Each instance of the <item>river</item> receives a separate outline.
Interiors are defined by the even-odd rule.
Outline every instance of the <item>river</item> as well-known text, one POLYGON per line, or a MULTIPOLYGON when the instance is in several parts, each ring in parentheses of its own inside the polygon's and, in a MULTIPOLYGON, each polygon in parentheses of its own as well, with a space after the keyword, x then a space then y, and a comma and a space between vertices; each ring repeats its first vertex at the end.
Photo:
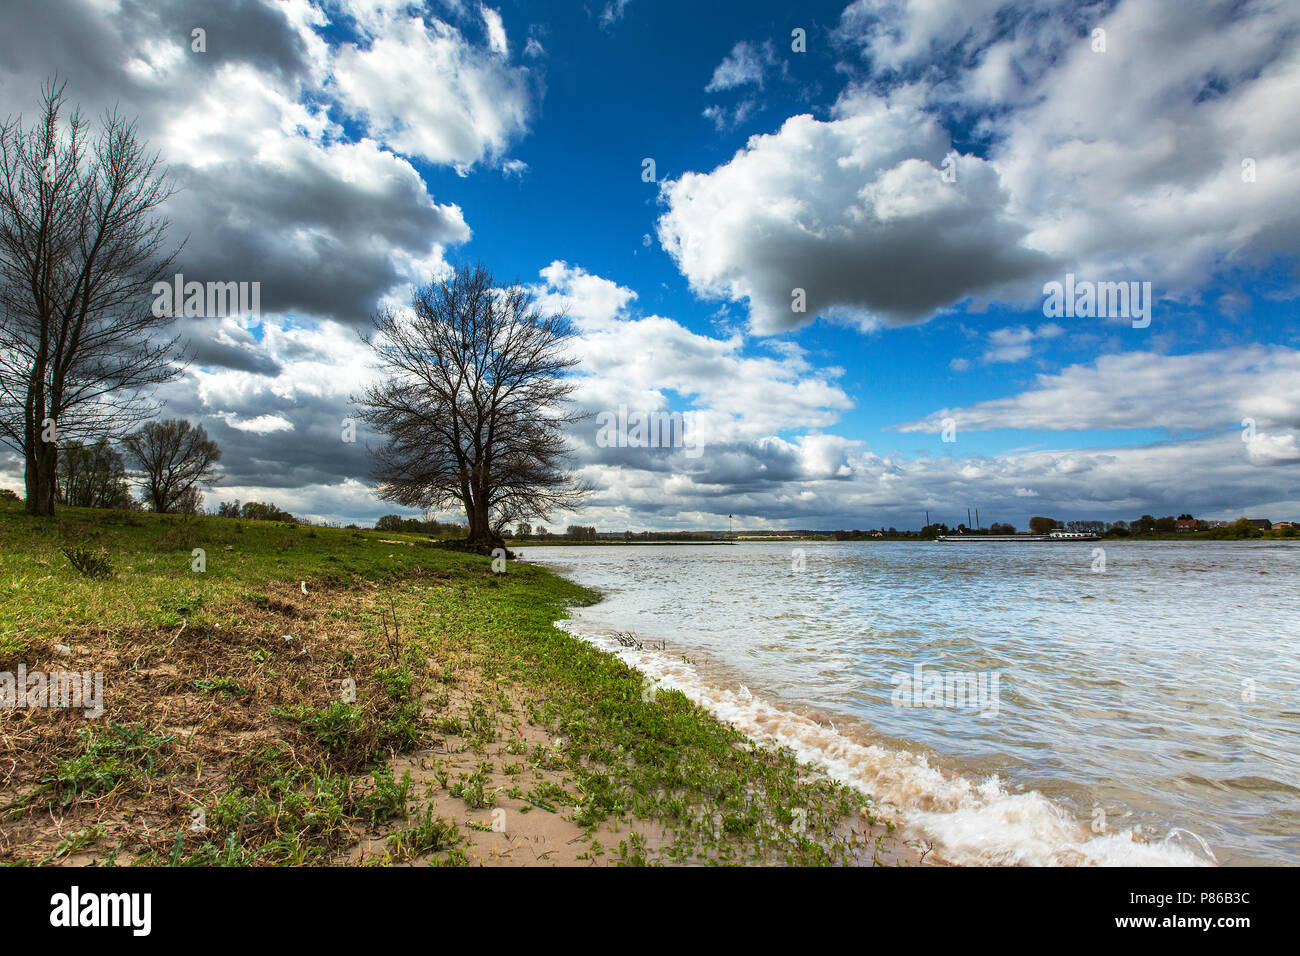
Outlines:
POLYGON ((870 795, 947 860, 958 863, 1217 865, 1300 864, 1300 545, 1287 542, 1105 542, 997 544, 775 542, 712 546, 523 546, 521 555, 604 593, 603 602, 577 611, 567 629, 619 654, 663 685, 676 687, 757 739, 779 743, 870 795), (634 632, 643 648, 621 646, 614 632, 634 632))

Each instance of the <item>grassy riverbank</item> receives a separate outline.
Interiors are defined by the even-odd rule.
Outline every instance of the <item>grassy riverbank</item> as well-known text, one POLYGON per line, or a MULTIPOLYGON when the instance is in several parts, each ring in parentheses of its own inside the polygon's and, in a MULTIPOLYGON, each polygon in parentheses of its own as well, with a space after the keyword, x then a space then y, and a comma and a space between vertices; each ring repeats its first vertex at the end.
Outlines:
POLYGON ((789 753, 758 747, 674 692, 649 693, 641 676, 616 659, 552 627, 568 605, 591 602, 595 595, 541 568, 517 562, 495 575, 487 558, 444 550, 414 536, 261 522, 64 509, 56 519, 31 519, 13 502, 0 502, 0 672, 103 672, 104 712, 97 719, 71 708, 0 709, 0 862, 12 864, 521 864, 858 863, 906 861, 909 855, 869 810, 866 798, 800 766, 789 753), (76 569, 64 549, 86 548, 90 574, 76 569), (192 571, 196 548, 203 551, 207 569, 192 571))

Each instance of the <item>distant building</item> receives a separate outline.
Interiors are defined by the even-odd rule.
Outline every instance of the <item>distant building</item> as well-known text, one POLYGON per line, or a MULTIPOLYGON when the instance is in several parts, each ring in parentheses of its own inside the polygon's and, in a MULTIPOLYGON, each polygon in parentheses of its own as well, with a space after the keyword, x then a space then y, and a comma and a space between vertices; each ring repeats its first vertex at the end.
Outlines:
POLYGON ((1293 528, 1297 527, 1296 523, 1291 521, 1281 521, 1273 524, 1272 529, 1293 528))
POLYGON ((1272 526, 1271 522, 1267 519, 1257 518, 1247 518, 1246 521, 1253 526, 1262 530, 1270 530, 1272 526))
POLYGON ((1197 530, 1198 522, 1194 519, 1176 519, 1176 532, 1189 532, 1197 530))

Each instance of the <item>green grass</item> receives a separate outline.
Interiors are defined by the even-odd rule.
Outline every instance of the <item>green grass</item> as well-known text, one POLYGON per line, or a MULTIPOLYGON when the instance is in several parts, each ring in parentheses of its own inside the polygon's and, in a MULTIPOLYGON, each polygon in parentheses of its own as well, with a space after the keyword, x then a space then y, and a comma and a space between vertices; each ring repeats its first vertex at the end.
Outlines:
POLYGON ((244 601, 269 603, 261 585, 267 581, 343 586, 353 583, 393 579, 412 569, 446 572, 461 582, 486 580, 490 570, 485 561, 481 572, 467 556, 435 548, 418 536, 307 527, 282 523, 62 508, 54 519, 26 516, 21 502, 0 500, 0 666, 18 661, 33 640, 74 639, 88 627, 147 625, 178 628, 187 618, 191 626, 229 621, 222 611, 244 601), (116 577, 107 579, 82 576, 63 553, 63 548, 104 555, 116 577), (191 571, 195 548, 205 550, 206 572, 191 571), (399 545, 380 543, 380 539, 402 541, 399 545))
MULTIPOLYGON (((588 833, 591 855, 623 865, 644 865, 650 857, 635 831, 602 848, 594 835, 600 826, 625 828, 657 821, 674 834, 661 858, 676 862, 826 864, 856 861, 865 847, 843 836, 843 824, 867 805, 866 797, 809 772, 788 752, 758 746, 673 691, 644 695, 645 678, 614 657, 553 627, 569 606, 594 602, 597 595, 539 567, 517 562, 495 576, 486 557, 438 548, 420 536, 226 519, 63 509, 55 520, 26 516, 19 503, 0 501, 0 670, 51 664, 55 643, 105 663, 108 711, 103 724, 75 736, 55 717, 48 717, 49 744, 38 789, 0 796, 18 814, 44 794, 57 795, 55 814, 111 793, 117 828, 94 830, 99 847, 114 842, 143 862, 207 865, 328 863, 364 829, 404 818, 409 782, 394 781, 386 760, 452 736, 476 754, 495 741, 520 760, 510 773, 543 768, 563 774, 564 785, 520 784, 519 794, 538 810, 561 813, 588 833), (166 699, 114 697, 117 678, 143 673, 150 689, 209 716, 181 741, 172 740, 166 699), (455 711, 448 694, 470 673, 477 688, 518 687, 528 713, 513 713, 505 691, 487 690, 455 711), (62 554, 74 546, 104 556, 113 576, 84 576, 62 554), (510 726, 527 719, 561 743, 529 752, 510 726), (355 677, 357 700, 340 699, 340 683, 355 677), (137 832, 146 817, 149 833, 170 833, 165 846, 137 832), (275 737, 250 751, 240 733, 275 737), (207 827, 188 825, 197 796, 207 827), (206 572, 191 571, 194 549, 205 551, 206 572), (400 623, 400 640, 388 637, 394 608, 400 623)), ((440 852, 433 862, 458 865, 467 859, 454 825, 427 814, 394 838, 397 858, 440 852)), ((493 807, 498 791, 486 766, 446 781, 468 811, 493 807)), ((20 858, 31 862, 57 851, 54 839, 20 858)), ((91 831, 77 821, 60 820, 61 833, 91 831)))

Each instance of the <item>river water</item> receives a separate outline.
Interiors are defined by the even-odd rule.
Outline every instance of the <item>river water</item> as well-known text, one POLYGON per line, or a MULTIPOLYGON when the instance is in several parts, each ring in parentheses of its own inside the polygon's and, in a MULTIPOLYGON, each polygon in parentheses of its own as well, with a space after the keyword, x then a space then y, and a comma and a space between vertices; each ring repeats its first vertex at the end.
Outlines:
POLYGON ((1300 864, 1300 545, 1287 542, 1104 542, 991 544, 775 542, 714 546, 523 547, 523 559, 547 565, 606 595, 602 603, 576 611, 566 628, 618 654, 664 686, 676 687, 756 739, 779 743, 873 797, 916 838, 932 842, 939 856, 958 863, 1197 865, 1300 864), (644 648, 623 648, 611 635, 632 631, 644 648))

